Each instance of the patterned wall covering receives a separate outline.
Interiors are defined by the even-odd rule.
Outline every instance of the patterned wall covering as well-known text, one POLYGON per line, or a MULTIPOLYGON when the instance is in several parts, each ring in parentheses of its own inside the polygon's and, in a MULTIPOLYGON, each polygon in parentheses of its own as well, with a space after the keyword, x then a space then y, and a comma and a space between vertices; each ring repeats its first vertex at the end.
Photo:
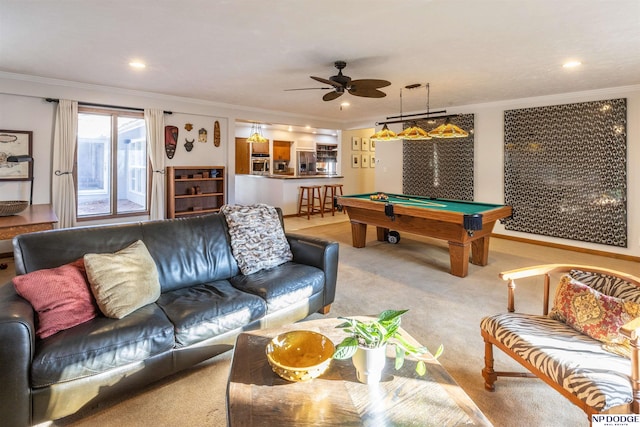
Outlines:
POLYGON ((505 203, 512 206, 514 211, 513 217, 505 222, 505 229, 622 247, 627 247, 626 120, 626 99, 609 100, 504 111, 504 155, 505 203))
MULTIPOLYGON (((464 138, 440 139, 434 139, 423 141, 403 140, 403 194, 462 200, 473 200, 474 194, 474 137, 473 133, 474 125, 474 114, 465 114, 450 117, 450 122, 469 132, 469 136, 464 138)), ((416 120, 417 125, 429 131, 444 123, 446 119, 416 120)), ((405 128, 414 123, 405 123, 405 128)))

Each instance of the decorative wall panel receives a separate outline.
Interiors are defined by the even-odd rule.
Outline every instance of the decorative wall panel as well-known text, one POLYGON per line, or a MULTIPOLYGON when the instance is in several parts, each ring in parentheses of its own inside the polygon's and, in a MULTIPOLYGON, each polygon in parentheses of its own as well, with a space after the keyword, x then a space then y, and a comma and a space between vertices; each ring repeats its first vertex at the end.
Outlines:
MULTIPOLYGON (((473 200, 474 194, 474 137, 473 133, 474 123, 474 114, 451 116, 450 122, 469 132, 469 136, 464 138, 439 139, 435 138, 429 140, 417 141, 404 140, 403 145, 403 194, 462 200, 473 200)), ((429 131, 444 123, 445 119, 416 120, 416 124, 425 130, 429 131)))
POLYGON ((513 207, 513 217, 505 221, 505 229, 622 247, 627 247, 626 119, 626 99, 609 100, 504 111, 504 156, 505 203, 513 207))

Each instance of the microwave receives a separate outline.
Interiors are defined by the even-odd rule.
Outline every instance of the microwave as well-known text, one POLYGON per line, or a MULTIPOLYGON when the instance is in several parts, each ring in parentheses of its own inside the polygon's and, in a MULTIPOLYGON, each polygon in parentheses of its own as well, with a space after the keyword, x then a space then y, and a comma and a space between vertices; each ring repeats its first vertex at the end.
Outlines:
POLYGON ((269 174, 269 169, 270 159, 267 157, 262 157, 258 158, 252 158, 251 163, 251 173, 254 174, 265 175, 269 174))

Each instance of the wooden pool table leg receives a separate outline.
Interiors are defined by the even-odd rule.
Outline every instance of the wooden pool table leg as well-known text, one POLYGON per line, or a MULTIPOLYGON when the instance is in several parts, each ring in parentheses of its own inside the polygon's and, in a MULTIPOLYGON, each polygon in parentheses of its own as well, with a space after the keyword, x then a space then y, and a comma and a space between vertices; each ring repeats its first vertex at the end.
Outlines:
POLYGON ((353 247, 357 248, 361 248, 365 247, 366 243, 366 234, 367 224, 363 223, 355 222, 351 221, 352 235, 352 243, 353 247))
POLYGON ((472 242, 471 255, 471 262, 476 265, 483 266, 487 265, 488 263, 489 243, 490 237, 487 235, 472 242))
POLYGON ((380 227, 376 227, 377 235, 377 240, 379 241, 386 242, 388 237, 389 231, 389 229, 387 228, 380 227))
POLYGON ((460 277, 466 277, 468 273, 468 269, 469 257, 471 247, 470 243, 464 244, 449 241, 450 265, 451 270, 451 274, 460 277))

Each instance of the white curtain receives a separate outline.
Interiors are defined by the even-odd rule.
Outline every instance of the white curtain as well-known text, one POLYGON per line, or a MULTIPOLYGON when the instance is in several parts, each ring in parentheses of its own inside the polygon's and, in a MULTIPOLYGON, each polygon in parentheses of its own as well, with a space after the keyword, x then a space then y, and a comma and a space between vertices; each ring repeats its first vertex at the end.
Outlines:
POLYGON ((53 208, 58 218, 57 228, 68 228, 75 226, 76 212, 76 195, 74 187, 73 173, 77 138, 78 116, 78 101, 62 100, 58 102, 55 124, 53 151, 52 200, 53 208))
POLYGON ((163 110, 155 109, 145 109, 144 112, 147 134, 147 150, 152 168, 150 208, 150 220, 163 219, 165 216, 165 184, 164 171, 165 167, 164 146, 164 114, 163 110))

